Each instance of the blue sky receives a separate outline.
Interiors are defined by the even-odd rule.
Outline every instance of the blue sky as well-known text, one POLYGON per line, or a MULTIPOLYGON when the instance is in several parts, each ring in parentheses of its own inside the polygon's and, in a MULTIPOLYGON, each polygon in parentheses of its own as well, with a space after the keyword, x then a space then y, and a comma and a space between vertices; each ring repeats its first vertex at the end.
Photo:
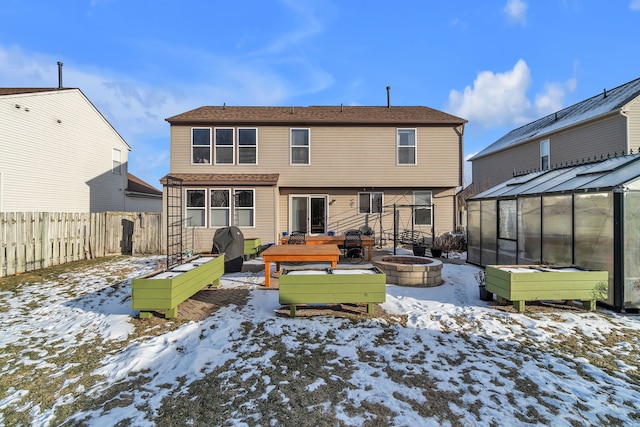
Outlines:
POLYGON ((128 171, 160 189, 159 179, 169 172, 169 124, 163 119, 205 105, 386 105, 386 85, 391 87, 391 105, 425 105, 469 120, 465 133, 465 156, 473 155, 515 127, 619 85, 640 77, 640 0, 454 0, 446 1, 424 0, 389 1, 367 0, 258 0, 254 1, 176 0, 3 0, 0 9, 0 87, 58 87, 57 61, 63 62, 63 86, 80 88, 131 146, 128 171))

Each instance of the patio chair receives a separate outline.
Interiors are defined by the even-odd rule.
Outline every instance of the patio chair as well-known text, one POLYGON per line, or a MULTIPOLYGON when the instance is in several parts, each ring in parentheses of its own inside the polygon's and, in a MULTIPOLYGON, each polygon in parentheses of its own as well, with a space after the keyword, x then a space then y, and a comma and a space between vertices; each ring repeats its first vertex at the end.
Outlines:
POLYGON ((364 253, 362 241, 362 235, 360 231, 354 230, 350 230, 345 233, 345 238, 343 247, 344 255, 345 259, 350 263, 362 262, 364 258, 364 253))
POLYGON ((289 238, 287 242, 289 244, 297 244, 304 245, 306 244, 306 240, 305 233, 297 232, 292 232, 289 237, 289 238))

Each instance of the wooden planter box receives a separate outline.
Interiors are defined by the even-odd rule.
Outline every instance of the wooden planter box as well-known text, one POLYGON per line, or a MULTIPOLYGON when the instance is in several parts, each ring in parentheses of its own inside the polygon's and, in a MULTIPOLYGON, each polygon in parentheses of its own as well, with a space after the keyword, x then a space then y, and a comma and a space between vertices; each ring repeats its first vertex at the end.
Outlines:
POLYGON ((587 270, 576 267, 555 267, 535 265, 488 265, 486 269, 486 291, 513 302, 513 306, 521 313, 525 308, 525 301, 544 300, 564 300, 569 301, 578 300, 583 302, 583 306, 590 311, 595 310, 597 300, 606 300, 608 290, 608 272, 587 270))
POLYGON ((298 268, 282 269, 279 280, 279 300, 280 304, 290 305, 290 316, 294 317, 296 312, 296 304, 363 303, 367 303, 367 313, 371 316, 374 312, 374 303, 381 303, 386 301, 386 274, 376 267, 357 268, 349 267, 315 269, 311 268, 298 268))
POLYGON ((261 247, 261 238, 244 238, 244 253, 245 257, 255 257, 259 254, 261 247))
POLYGON ((207 285, 219 285, 220 278, 224 272, 224 255, 212 254, 195 258, 188 261, 167 271, 157 271, 132 279, 132 308, 140 311, 140 318, 149 318, 153 315, 150 311, 165 310, 165 318, 172 318, 178 316, 178 305, 192 296, 207 285))

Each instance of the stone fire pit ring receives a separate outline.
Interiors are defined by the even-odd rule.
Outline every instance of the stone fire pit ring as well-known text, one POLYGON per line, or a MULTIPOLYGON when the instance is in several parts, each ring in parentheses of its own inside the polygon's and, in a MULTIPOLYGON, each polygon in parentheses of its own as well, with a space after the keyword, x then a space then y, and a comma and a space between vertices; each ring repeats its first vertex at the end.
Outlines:
POLYGON ((387 278, 387 283, 402 286, 427 287, 434 287, 442 284, 442 278, 441 274, 443 263, 437 259, 407 255, 385 255, 372 258, 372 263, 386 274, 387 278))

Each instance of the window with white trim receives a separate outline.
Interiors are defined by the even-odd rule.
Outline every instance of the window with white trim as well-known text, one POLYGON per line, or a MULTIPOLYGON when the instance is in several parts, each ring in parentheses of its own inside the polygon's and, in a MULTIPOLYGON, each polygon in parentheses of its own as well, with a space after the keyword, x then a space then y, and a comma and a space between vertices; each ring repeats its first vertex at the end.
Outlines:
POLYGON ((191 154, 192 164, 211 164, 211 128, 191 128, 191 154))
POLYGON ((121 150, 113 148, 112 153, 112 173, 115 174, 121 175, 122 173, 122 167, 121 150))
POLYGON ((359 192, 358 195, 358 213, 362 214, 373 213, 382 213, 383 207, 383 192, 359 192))
POLYGON ((540 143, 540 169, 544 171, 550 168, 550 140, 542 140, 540 143))
POLYGON ((210 227, 225 227, 230 225, 230 214, 231 210, 230 197, 230 189, 210 189, 210 227))
POLYGON ((290 161, 292 165, 310 165, 310 133, 309 129, 290 129, 290 161))
POLYGON ((432 226, 432 191, 414 191, 413 194, 414 214, 414 225, 423 226, 432 226), (425 205, 424 207, 420 207, 420 205, 425 205))
POLYGON ((215 148, 215 164, 234 164, 234 128, 215 128, 215 138, 214 142, 215 148))
POLYGON ((238 128, 238 164, 257 164, 257 129, 253 128, 238 128))
POLYGON ((416 165, 416 129, 397 129, 397 164, 402 165, 416 165))
POLYGON ((234 194, 234 209, 235 225, 239 227, 253 227, 255 224, 255 190, 251 189, 235 189, 234 194))
POLYGON ((186 211, 185 218, 187 227, 195 226, 198 227, 205 227, 206 207, 205 189, 188 189, 186 192, 186 211))

